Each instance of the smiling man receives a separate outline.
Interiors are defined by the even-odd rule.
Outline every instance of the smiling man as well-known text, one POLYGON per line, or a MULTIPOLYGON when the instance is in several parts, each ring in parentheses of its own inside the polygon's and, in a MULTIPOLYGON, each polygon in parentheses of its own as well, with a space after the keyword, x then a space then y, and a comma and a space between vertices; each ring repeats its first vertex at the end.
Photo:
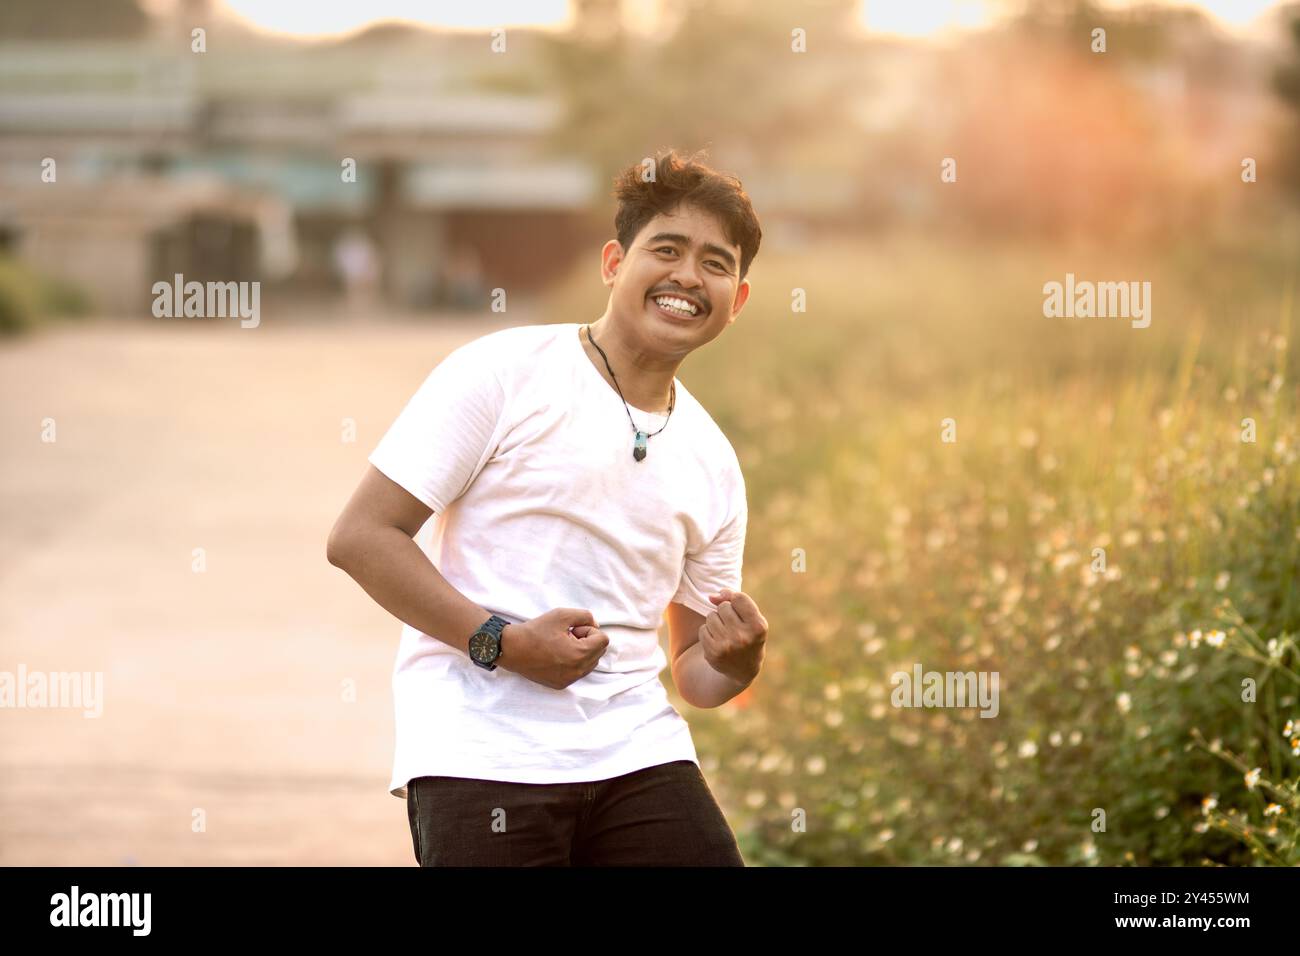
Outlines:
POLYGON ((751 291, 746 275, 762 239, 758 220, 739 181, 669 151, 616 177, 616 236, 602 248, 601 275, 611 291, 605 313, 594 322, 528 326, 492 332, 453 351, 435 367, 370 455, 370 468, 330 533, 327 557, 405 624, 393 676, 397 739, 390 793, 406 799, 414 852, 421 865, 743 865, 737 843, 701 773, 687 723, 668 700, 659 675, 667 665, 684 701, 701 709, 721 706, 749 686, 761 669, 768 624, 753 599, 739 590, 748 512, 743 476, 730 441, 674 374, 687 355, 717 338, 738 317, 751 291), (430 515, 436 515, 428 552, 413 540, 430 515), (665 657, 657 629, 666 616, 671 652, 665 657))

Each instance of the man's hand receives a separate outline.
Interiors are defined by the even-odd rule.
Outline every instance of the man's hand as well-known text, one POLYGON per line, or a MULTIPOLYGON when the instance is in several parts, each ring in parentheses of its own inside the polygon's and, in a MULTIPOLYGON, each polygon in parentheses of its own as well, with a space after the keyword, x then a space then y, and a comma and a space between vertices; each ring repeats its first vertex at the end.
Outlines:
POLYGON ((585 676, 593 670, 609 644, 609 637, 598 628, 591 611, 571 608, 556 608, 522 624, 510 624, 503 628, 498 666, 550 688, 560 690, 585 676))
POLYGON ((706 660, 713 669, 734 680, 747 684, 755 678, 761 669, 769 624, 753 600, 742 592, 724 589, 709 596, 716 609, 707 616, 699 632, 699 642, 706 660))

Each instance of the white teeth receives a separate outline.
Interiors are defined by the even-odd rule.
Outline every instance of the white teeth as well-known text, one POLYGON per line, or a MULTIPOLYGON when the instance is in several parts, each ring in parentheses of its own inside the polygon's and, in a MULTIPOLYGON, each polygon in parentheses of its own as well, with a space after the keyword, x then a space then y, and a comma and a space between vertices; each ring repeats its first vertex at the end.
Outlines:
POLYGON ((668 297, 664 297, 653 300, 659 305, 677 313, 685 315, 692 316, 697 313, 696 307, 682 299, 668 297))

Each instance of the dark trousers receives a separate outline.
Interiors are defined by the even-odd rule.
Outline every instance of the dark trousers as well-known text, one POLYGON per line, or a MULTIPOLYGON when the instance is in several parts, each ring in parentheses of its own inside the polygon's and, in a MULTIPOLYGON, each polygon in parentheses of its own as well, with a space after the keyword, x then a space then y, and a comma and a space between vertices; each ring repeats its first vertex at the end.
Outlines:
POLYGON ((442 776, 423 776, 407 782, 407 808, 415 855, 421 866, 745 866, 738 845, 697 764, 688 759, 649 767, 606 780, 555 784, 534 784, 442 776))

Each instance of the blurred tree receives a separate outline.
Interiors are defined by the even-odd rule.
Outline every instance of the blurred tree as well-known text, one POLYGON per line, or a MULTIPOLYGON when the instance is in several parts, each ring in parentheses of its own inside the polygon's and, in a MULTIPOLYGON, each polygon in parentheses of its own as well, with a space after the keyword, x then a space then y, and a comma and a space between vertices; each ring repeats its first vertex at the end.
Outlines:
POLYGON ((60 0, 56 5, 44 0, 4 0, 0 5, 0 38, 7 40, 53 40, 82 38, 117 39, 142 37, 147 31, 150 19, 135 0, 60 0))
POLYGON ((1196 180, 1205 174, 1193 157, 1226 128, 1224 91, 1239 88, 1240 54, 1201 11, 1147 6, 1125 9, 1103 8, 1091 0, 1005 0, 1000 10, 1009 17, 1009 29, 974 37, 945 56, 934 98, 943 116, 945 133, 936 143, 959 158, 968 177, 959 189, 937 194, 935 206, 961 226, 981 231, 996 229, 1060 237, 1132 234, 1150 238, 1184 231, 1209 212, 1196 180), (1105 54, 1092 52, 1092 31, 1100 27, 1106 30, 1105 54))
MULTIPOLYGON (((1291 43, 1291 59, 1279 67, 1275 73, 1273 83, 1275 91, 1300 120, 1300 4, 1293 4, 1285 8, 1282 15, 1290 33, 1291 43)), ((1288 128, 1281 146, 1281 161, 1278 165, 1280 174, 1285 180, 1285 187, 1300 196, 1300 123, 1288 128)))
POLYGON ((582 154, 604 178, 666 145, 689 151, 714 145, 728 154, 754 158, 773 168, 797 162, 801 169, 851 168, 846 152, 849 102, 861 76, 850 29, 858 5, 852 0, 822 0, 787 9, 732 0, 666 0, 664 13, 665 33, 647 40, 631 35, 603 3, 585 4, 590 19, 580 17, 573 33, 549 38, 543 53, 552 88, 559 90, 567 109, 566 121, 550 143, 556 151, 582 154), (803 29, 807 52, 793 52, 794 30, 803 29))
POLYGON ((1159 6, 1147 3, 1125 8, 1103 6, 1095 0, 998 0, 996 6, 1009 20, 1014 31, 1046 44, 1083 54, 1091 53, 1092 31, 1099 27, 1106 31, 1106 55, 1095 62, 1102 66, 1165 61, 1184 56, 1189 38, 1193 45, 1205 46, 1210 34, 1216 32, 1208 15, 1202 10, 1187 6, 1159 6))

